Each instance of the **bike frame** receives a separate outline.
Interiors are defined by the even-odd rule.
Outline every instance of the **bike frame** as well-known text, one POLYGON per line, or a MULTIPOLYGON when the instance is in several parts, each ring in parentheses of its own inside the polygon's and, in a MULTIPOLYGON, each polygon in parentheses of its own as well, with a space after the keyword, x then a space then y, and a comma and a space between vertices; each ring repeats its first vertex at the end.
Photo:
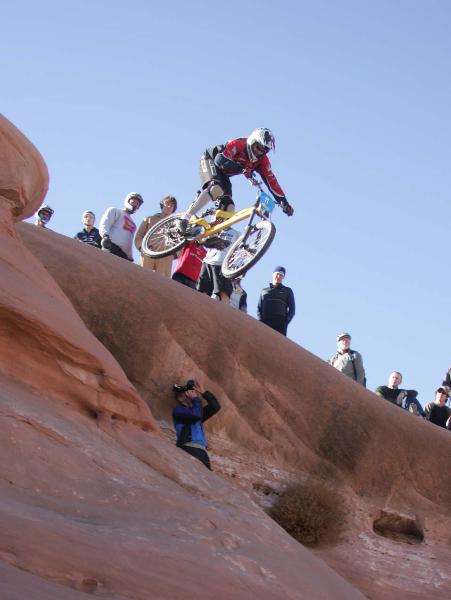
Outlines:
MULTIPOLYGON (((215 235, 250 217, 244 233, 243 243, 247 238, 251 228, 253 220, 258 211, 258 207, 260 202, 258 194, 257 199, 252 206, 233 213, 220 210, 216 210, 214 214, 215 220, 220 219, 224 222, 212 225, 202 217, 191 217, 189 224, 195 226, 200 226, 206 230, 194 238, 200 244, 209 237, 215 235)), ((251 178, 251 183, 262 191, 262 185, 256 180, 251 178)), ((261 218, 266 219, 264 215, 260 213, 261 218)))

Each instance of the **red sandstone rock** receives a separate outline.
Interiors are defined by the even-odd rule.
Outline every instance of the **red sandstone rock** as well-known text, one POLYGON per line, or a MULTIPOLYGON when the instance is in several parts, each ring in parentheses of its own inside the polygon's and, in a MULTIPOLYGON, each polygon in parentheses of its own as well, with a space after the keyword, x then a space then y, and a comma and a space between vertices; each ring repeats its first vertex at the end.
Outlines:
POLYGON ((48 188, 48 171, 43 159, 37 150, 25 136, 10 122, 0 114, 0 206, 7 206, 16 220, 30 217, 40 206, 48 188))
MULTIPOLYGON (((7 121, 0 121, 2 167, 0 171, 0 403, 0 596, 6 600, 76 600, 89 594, 113 600, 183 599, 189 598, 246 599, 355 599, 364 597, 323 562, 283 532, 241 489, 215 474, 162 437, 149 410, 109 351, 89 332, 62 291, 38 260, 23 246, 12 225, 13 215, 29 215, 41 202, 46 186, 45 169, 37 152, 7 121)), ((89 265, 91 255, 111 269, 117 268, 120 260, 74 243, 89 265)), ((62 237, 41 228, 44 247, 49 241, 59 246, 62 237)), ((124 317, 120 329, 128 323, 128 310, 118 301, 117 312, 124 317)), ((104 321, 105 330, 115 326, 104 321)), ((38 229, 30 226, 31 238, 38 229)))
POLYGON ((92 248, 76 246, 76 242, 54 233, 47 235, 24 224, 19 230, 27 245, 59 283, 90 330, 110 349, 165 430, 170 430, 170 415, 173 399, 168 391, 173 381, 194 376, 220 397, 224 410, 208 424, 215 468, 257 497, 253 490, 277 488, 286 478, 324 477, 336 492, 344 494, 349 512, 346 534, 339 545, 316 550, 332 567, 373 598, 450 598, 451 472, 449 465, 451 434, 419 419, 378 398, 298 346, 253 319, 174 282, 92 248), (393 529, 396 519, 422 531, 426 540, 421 543, 413 536, 399 536, 393 529), (372 525, 382 519, 385 536, 375 533, 372 525))

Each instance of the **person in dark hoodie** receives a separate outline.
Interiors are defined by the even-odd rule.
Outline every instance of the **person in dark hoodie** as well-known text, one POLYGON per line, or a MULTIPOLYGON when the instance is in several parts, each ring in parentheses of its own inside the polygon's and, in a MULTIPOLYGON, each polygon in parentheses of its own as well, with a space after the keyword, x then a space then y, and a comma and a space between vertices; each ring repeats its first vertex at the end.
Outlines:
POLYGON ((446 405, 448 397, 447 389, 443 386, 436 389, 436 394, 435 401, 427 404, 425 408, 426 418, 431 422, 440 427, 451 429, 451 409, 446 405))
POLYGON ((217 399, 211 392, 207 391, 201 392, 200 388, 195 380, 188 380, 185 385, 174 385, 173 390, 176 396, 177 404, 173 411, 173 420, 177 438, 176 445, 200 461, 211 471, 210 460, 207 451, 207 442, 203 426, 203 423, 219 411, 221 407, 217 399), (204 399, 207 405, 202 404, 204 399))
POLYGON ((295 304, 294 295, 292 289, 282 284, 286 274, 286 269, 282 266, 277 266, 274 270, 271 284, 262 290, 257 309, 257 315, 259 320, 280 333, 286 336, 288 325, 295 314, 295 304))
POLYGON ((98 229, 94 227, 95 219, 95 214, 91 211, 88 210, 83 213, 82 218, 82 222, 84 226, 83 230, 77 233, 74 237, 74 239, 77 239, 82 242, 100 249, 101 247, 101 237, 98 229))

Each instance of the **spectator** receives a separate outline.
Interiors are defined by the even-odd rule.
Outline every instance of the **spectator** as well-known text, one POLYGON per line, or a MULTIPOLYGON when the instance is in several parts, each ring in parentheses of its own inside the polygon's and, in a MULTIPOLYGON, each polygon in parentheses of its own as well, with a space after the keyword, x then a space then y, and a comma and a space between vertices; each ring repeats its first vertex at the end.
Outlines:
POLYGON ((447 372, 444 379, 442 383, 442 387, 443 385, 447 390, 449 396, 451 392, 451 367, 447 372))
POLYGON ((193 289, 196 289, 197 282, 202 265, 202 261, 206 254, 206 250, 194 241, 190 241, 183 249, 176 263, 172 279, 181 283, 193 289))
POLYGON ((204 422, 218 412, 221 408, 219 403, 215 396, 209 391, 201 392, 197 383, 193 380, 189 380, 184 386, 174 385, 172 390, 176 393, 177 405, 173 411, 173 420, 177 438, 176 445, 202 462, 207 468, 211 470, 210 460, 207 451, 207 443, 203 426, 204 422), (203 407, 202 398, 208 403, 203 407))
POLYGON ((277 266, 274 270, 272 277, 272 283, 261 291, 257 309, 257 316, 259 320, 280 333, 286 335, 288 326, 295 314, 295 304, 294 295, 292 289, 282 284, 286 274, 286 269, 282 266, 277 266))
POLYGON ((135 246, 141 253, 141 266, 147 269, 150 269, 170 278, 173 259, 172 255, 163 258, 157 259, 152 258, 145 255, 141 252, 141 248, 144 237, 150 228, 166 217, 167 217, 174 213, 177 209, 177 201, 175 197, 168 195, 160 201, 160 212, 155 214, 155 215, 144 218, 136 233, 135 242, 135 246))
POLYGON ((49 205, 43 205, 37 213, 37 219, 36 217, 35 225, 39 227, 46 228, 48 224, 54 213, 54 211, 49 205))
POLYGON ((123 209, 111 207, 106 210, 101 219, 99 229, 102 239, 101 243, 102 249, 122 258, 129 260, 133 262, 133 256, 132 247, 134 234, 136 230, 136 226, 131 216, 135 212, 139 209, 143 202, 142 196, 137 193, 131 193, 126 196, 123 209))
POLYGON ((244 312, 247 313, 247 292, 243 289, 241 285, 242 277, 238 277, 232 280, 232 292, 230 298, 230 302, 231 306, 244 312))
POLYGON ((95 247, 101 248, 101 237, 98 229, 94 227, 95 219, 95 214, 91 211, 85 211, 82 216, 82 222, 84 226, 83 230, 77 233, 74 237, 74 239, 77 239, 82 242, 95 247))
POLYGON ((418 392, 415 390, 410 390, 400 389, 399 386, 402 382, 402 373, 393 370, 389 377, 388 386, 379 386, 375 391, 376 394, 389 401, 411 412, 415 412, 414 409, 410 410, 410 406, 414 405, 418 414, 424 416, 423 408, 417 399, 418 392))
POLYGON ((203 262, 199 278, 197 284, 197 290, 223 302, 228 303, 232 292, 232 286, 231 281, 223 276, 221 270, 223 261, 228 251, 229 246, 239 237, 239 232, 232 228, 230 228, 221 232, 214 240, 214 246, 209 248, 203 262))
POLYGON ((337 336, 337 352, 329 359, 329 364, 344 374, 362 385, 366 386, 366 380, 362 357, 360 353, 351 349, 350 347, 351 339, 351 334, 344 332, 337 336))
POLYGON ((427 404, 425 410, 427 420, 441 427, 451 429, 451 409, 446 405, 448 396, 447 390, 443 386, 436 389, 436 394, 435 401, 427 404))

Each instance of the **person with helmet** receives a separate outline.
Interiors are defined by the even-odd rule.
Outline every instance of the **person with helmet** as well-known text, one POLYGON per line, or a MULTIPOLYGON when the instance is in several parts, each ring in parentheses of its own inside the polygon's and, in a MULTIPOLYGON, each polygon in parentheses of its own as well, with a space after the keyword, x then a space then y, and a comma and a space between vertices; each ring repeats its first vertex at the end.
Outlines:
POLYGON ((358 383, 366 387, 366 378, 362 355, 358 352, 350 348, 351 340, 351 335, 347 332, 342 332, 337 337, 337 352, 328 360, 329 364, 358 383))
POLYGON ((83 230, 77 233, 73 238, 82 242, 95 247, 101 248, 101 237, 98 229, 94 227, 95 219, 95 214, 91 211, 85 211, 82 216, 82 222, 84 226, 83 230))
POLYGON ((160 212, 148 217, 144 218, 136 233, 135 242, 135 246, 141 253, 141 266, 152 270, 168 277, 171 277, 171 273, 173 258, 172 256, 156 259, 151 258, 145 255, 141 251, 142 242, 148 230, 160 221, 174 213, 177 209, 177 199, 173 196, 169 195, 160 200, 160 212))
POLYGON ((46 228, 48 223, 53 215, 54 211, 50 206, 44 205, 39 209, 35 223, 35 225, 39 227, 46 228))
POLYGON ((273 133, 267 128, 257 128, 249 136, 230 140, 224 145, 218 145, 207 149, 200 158, 200 174, 202 186, 195 199, 180 221, 180 231, 185 234, 190 217, 198 212, 210 201, 216 202, 220 209, 226 211, 234 211, 234 206, 230 177, 240 174, 250 178, 255 170, 259 174, 267 187, 287 215, 292 217, 294 210, 287 200, 284 193, 272 171, 270 162, 267 156, 268 152, 275 149, 275 139, 273 133))
POLYGON ((134 234, 136 230, 136 225, 131 217, 132 214, 138 210, 143 203, 143 197, 138 193, 134 192, 127 195, 124 201, 124 209, 110 207, 103 213, 99 226, 99 231, 102 239, 101 243, 102 249, 115 255, 133 262, 133 256, 132 247, 134 234))

